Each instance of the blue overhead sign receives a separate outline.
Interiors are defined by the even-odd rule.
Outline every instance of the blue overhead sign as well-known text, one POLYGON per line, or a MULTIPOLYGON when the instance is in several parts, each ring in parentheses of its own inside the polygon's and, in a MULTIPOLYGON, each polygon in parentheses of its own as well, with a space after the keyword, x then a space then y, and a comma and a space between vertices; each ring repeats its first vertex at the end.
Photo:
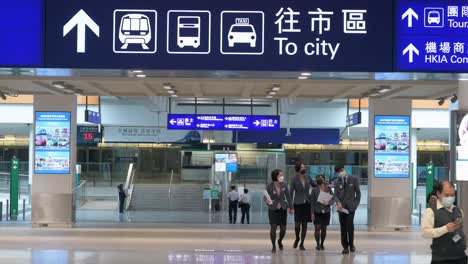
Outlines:
POLYGON ((262 116, 254 115, 256 116, 244 115, 198 115, 176 114, 169 114, 167 121, 167 128, 177 130, 190 130, 194 129, 199 130, 253 130, 274 131, 280 129, 280 116, 262 116))
POLYGON ((464 1, 446 1, 442 0, 434 1, 424 0, 426 1, 397 0, 396 17, 396 34, 395 38, 396 68, 397 71, 429 71, 452 72, 468 72, 468 2, 464 1))
POLYGON ((229 70, 314 71, 392 71, 393 65, 392 51, 393 13, 393 0, 363 0, 357 1, 335 0, 300 1, 262 0, 258 1, 242 0, 226 2, 181 0, 161 2, 150 1, 110 0, 48 0, 45 12, 46 22, 46 66, 54 68, 170 69, 179 70, 229 70))
POLYGON ((1 7, 0 24, 0 66, 5 67, 38 67, 42 65, 42 55, 43 49, 42 44, 43 20, 43 4, 42 0, 25 0, 19 1, 2 1, 1 7))

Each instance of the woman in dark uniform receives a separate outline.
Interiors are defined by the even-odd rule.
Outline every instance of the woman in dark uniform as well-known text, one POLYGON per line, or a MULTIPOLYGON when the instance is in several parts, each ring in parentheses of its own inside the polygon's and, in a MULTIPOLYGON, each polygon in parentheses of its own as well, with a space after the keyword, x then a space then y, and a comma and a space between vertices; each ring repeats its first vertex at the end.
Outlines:
POLYGON ((284 182, 283 171, 276 169, 272 171, 271 176, 272 182, 266 186, 266 192, 264 196, 265 201, 268 206, 268 213, 270 225, 270 237, 272 245, 272 253, 276 253, 276 231, 278 226, 280 226, 280 235, 278 241, 278 246, 280 250, 283 250, 283 246, 282 241, 285 236, 286 232, 287 220, 287 210, 290 214, 292 213, 291 206, 292 204, 290 198, 289 191, 287 186, 284 182))
POLYGON ((307 229, 308 222, 311 222, 311 197, 310 192, 312 188, 311 185, 311 180, 306 174, 306 168, 302 162, 298 162, 295 166, 296 176, 292 179, 290 187, 291 197, 294 202, 294 208, 295 230, 296 239, 293 246, 296 249, 300 240, 300 250, 305 250, 304 246, 304 242, 306 237, 307 229))
POLYGON ((316 248, 318 251, 325 250, 324 246, 324 242, 326 238, 327 232, 327 227, 330 222, 330 217, 331 205, 333 202, 333 198, 327 203, 318 202, 320 192, 330 193, 328 194, 333 195, 332 189, 325 184, 325 180, 324 175, 320 174, 316 176, 317 184, 318 186, 312 190, 311 201, 312 201, 311 206, 312 211, 314 214, 315 235, 315 239, 317 244, 316 248))

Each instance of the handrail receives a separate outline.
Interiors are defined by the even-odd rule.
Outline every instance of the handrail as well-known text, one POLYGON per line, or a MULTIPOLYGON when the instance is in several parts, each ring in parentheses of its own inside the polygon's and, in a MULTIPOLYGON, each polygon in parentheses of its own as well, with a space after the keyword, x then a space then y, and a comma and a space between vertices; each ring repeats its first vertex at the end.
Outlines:
POLYGON ((168 194, 168 198, 171 198, 172 194, 172 189, 173 179, 174 171, 175 170, 171 169, 171 175, 169 185, 168 194))

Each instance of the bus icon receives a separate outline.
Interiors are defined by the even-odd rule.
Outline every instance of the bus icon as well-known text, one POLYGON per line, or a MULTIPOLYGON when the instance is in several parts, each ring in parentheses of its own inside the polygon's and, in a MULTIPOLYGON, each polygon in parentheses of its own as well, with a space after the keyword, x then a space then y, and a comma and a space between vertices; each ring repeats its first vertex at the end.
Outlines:
POLYGON ((200 16, 179 16, 177 24, 177 45, 181 48, 188 46, 195 48, 198 48, 200 45, 200 16))
POLYGON ((444 26, 444 10, 443 8, 433 7, 426 7, 428 8, 424 8, 424 14, 425 18, 424 21, 424 27, 427 28, 443 28, 444 26))
POLYGON ((167 13, 167 35, 166 40, 167 44, 166 49, 167 53, 172 54, 210 54, 211 50, 211 12, 207 10, 169 10, 167 13))
POLYGON ((114 32, 113 36, 114 40, 114 53, 156 53, 156 29, 157 13, 153 10, 129 10, 119 9, 114 11, 114 32))
POLYGON ((121 48, 123 50, 127 49, 129 44, 140 44, 145 51, 149 49, 147 45, 151 40, 152 36, 151 31, 151 26, 149 22, 149 18, 145 15, 139 14, 128 14, 123 16, 121 20, 119 34, 119 39, 123 44, 121 48))

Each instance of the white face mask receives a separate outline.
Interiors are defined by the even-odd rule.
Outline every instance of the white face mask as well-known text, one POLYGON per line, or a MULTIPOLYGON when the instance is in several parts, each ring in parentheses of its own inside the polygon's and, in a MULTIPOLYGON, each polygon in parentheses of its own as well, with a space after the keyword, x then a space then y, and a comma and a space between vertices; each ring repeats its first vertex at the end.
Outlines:
POLYGON ((455 198, 456 197, 443 197, 442 199, 442 203, 444 207, 449 208, 454 204, 455 198))
POLYGON ((346 176, 346 172, 344 171, 340 172, 338 175, 341 177, 345 177, 346 176))
POLYGON ((278 180, 280 181, 278 182, 284 182, 284 176, 280 176, 278 180))

